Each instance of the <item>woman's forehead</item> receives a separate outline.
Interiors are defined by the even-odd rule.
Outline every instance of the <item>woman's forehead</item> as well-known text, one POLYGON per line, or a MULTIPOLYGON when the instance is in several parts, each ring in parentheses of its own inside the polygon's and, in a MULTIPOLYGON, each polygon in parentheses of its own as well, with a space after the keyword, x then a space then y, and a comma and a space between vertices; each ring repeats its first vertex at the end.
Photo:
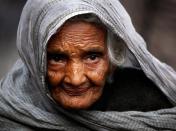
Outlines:
POLYGON ((67 48, 69 49, 70 47, 85 48, 89 48, 89 46, 96 47, 100 47, 105 46, 105 39, 106 31, 98 26, 92 23, 83 21, 74 21, 69 22, 66 22, 62 27, 59 32, 54 35, 51 39, 48 44, 48 47, 49 49, 54 48, 58 48, 61 50, 63 50, 63 48, 67 48))

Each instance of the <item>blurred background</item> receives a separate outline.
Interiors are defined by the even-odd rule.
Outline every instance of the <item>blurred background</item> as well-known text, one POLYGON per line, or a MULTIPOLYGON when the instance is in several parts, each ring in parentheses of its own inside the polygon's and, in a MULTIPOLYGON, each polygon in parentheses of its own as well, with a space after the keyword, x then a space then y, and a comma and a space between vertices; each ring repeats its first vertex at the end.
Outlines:
MULTIPOLYGON (((143 37, 147 43, 148 48, 152 54, 158 58, 162 61, 170 65, 176 70, 176 14, 175 16, 176 10, 176 0, 120 0, 130 15, 134 25, 136 29, 143 37)), ((21 12, 26 0, 0 0, 0 78, 5 75, 12 66, 19 56, 18 55, 16 47, 16 33, 19 20, 21 12)))

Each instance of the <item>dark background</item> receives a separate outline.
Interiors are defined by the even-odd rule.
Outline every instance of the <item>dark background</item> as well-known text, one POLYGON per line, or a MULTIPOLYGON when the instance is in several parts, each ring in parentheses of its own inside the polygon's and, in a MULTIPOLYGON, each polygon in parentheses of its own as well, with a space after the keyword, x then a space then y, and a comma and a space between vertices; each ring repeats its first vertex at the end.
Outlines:
MULTIPOLYGON (((136 29, 144 38, 147 42, 148 48, 152 54, 158 58, 162 61, 167 63, 176 69, 176 31, 176 14, 175 16, 176 10, 176 0, 121 0, 122 4, 124 5, 131 17, 134 25, 136 29)), ((0 78, 5 75, 12 66, 18 57, 16 46, 16 33, 19 20, 21 12, 26 0, 0 0, 0 78)))

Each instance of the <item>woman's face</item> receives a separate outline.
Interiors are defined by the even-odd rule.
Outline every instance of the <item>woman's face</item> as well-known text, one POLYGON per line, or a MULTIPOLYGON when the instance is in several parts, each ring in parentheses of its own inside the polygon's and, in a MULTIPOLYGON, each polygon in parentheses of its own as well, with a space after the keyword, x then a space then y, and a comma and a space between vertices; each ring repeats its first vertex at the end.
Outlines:
POLYGON ((47 53, 47 76, 51 91, 52 96, 59 104, 65 108, 70 109, 86 109, 88 108, 99 99, 102 93, 106 78, 109 71, 109 61, 107 53, 107 49, 105 41, 106 31, 102 28, 92 23, 81 21, 74 22, 66 22, 60 30, 59 33, 55 34, 51 39, 48 44, 47 53))

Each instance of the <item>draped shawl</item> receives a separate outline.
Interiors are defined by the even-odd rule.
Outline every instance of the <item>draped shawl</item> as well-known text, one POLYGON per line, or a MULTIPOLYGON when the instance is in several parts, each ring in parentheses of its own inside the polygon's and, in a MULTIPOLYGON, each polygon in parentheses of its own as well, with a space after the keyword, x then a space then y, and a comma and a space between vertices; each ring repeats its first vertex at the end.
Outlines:
MULTIPOLYGON (((88 13, 93 14, 99 18, 106 26, 110 30, 124 41, 131 54, 137 61, 139 66, 144 72, 147 77, 152 80, 167 97, 173 105, 176 105, 176 72, 171 67, 166 64, 161 62, 150 53, 147 51, 145 42, 139 34, 135 30, 128 14, 118 0, 28 0, 22 12, 17 35, 17 46, 20 57, 9 72, 0 82, 0 130, 35 130, 39 129, 52 130, 79 131, 95 130, 99 131, 112 130, 172 130, 176 130, 176 107, 148 112, 130 111, 126 112, 108 111, 67 111, 58 106, 49 97, 49 92, 45 82, 46 68, 46 53, 47 43, 50 38, 61 26, 65 21, 74 16, 88 13)), ((134 59, 129 59, 132 57, 127 54, 126 57, 132 63, 131 66, 134 67, 134 59)))

